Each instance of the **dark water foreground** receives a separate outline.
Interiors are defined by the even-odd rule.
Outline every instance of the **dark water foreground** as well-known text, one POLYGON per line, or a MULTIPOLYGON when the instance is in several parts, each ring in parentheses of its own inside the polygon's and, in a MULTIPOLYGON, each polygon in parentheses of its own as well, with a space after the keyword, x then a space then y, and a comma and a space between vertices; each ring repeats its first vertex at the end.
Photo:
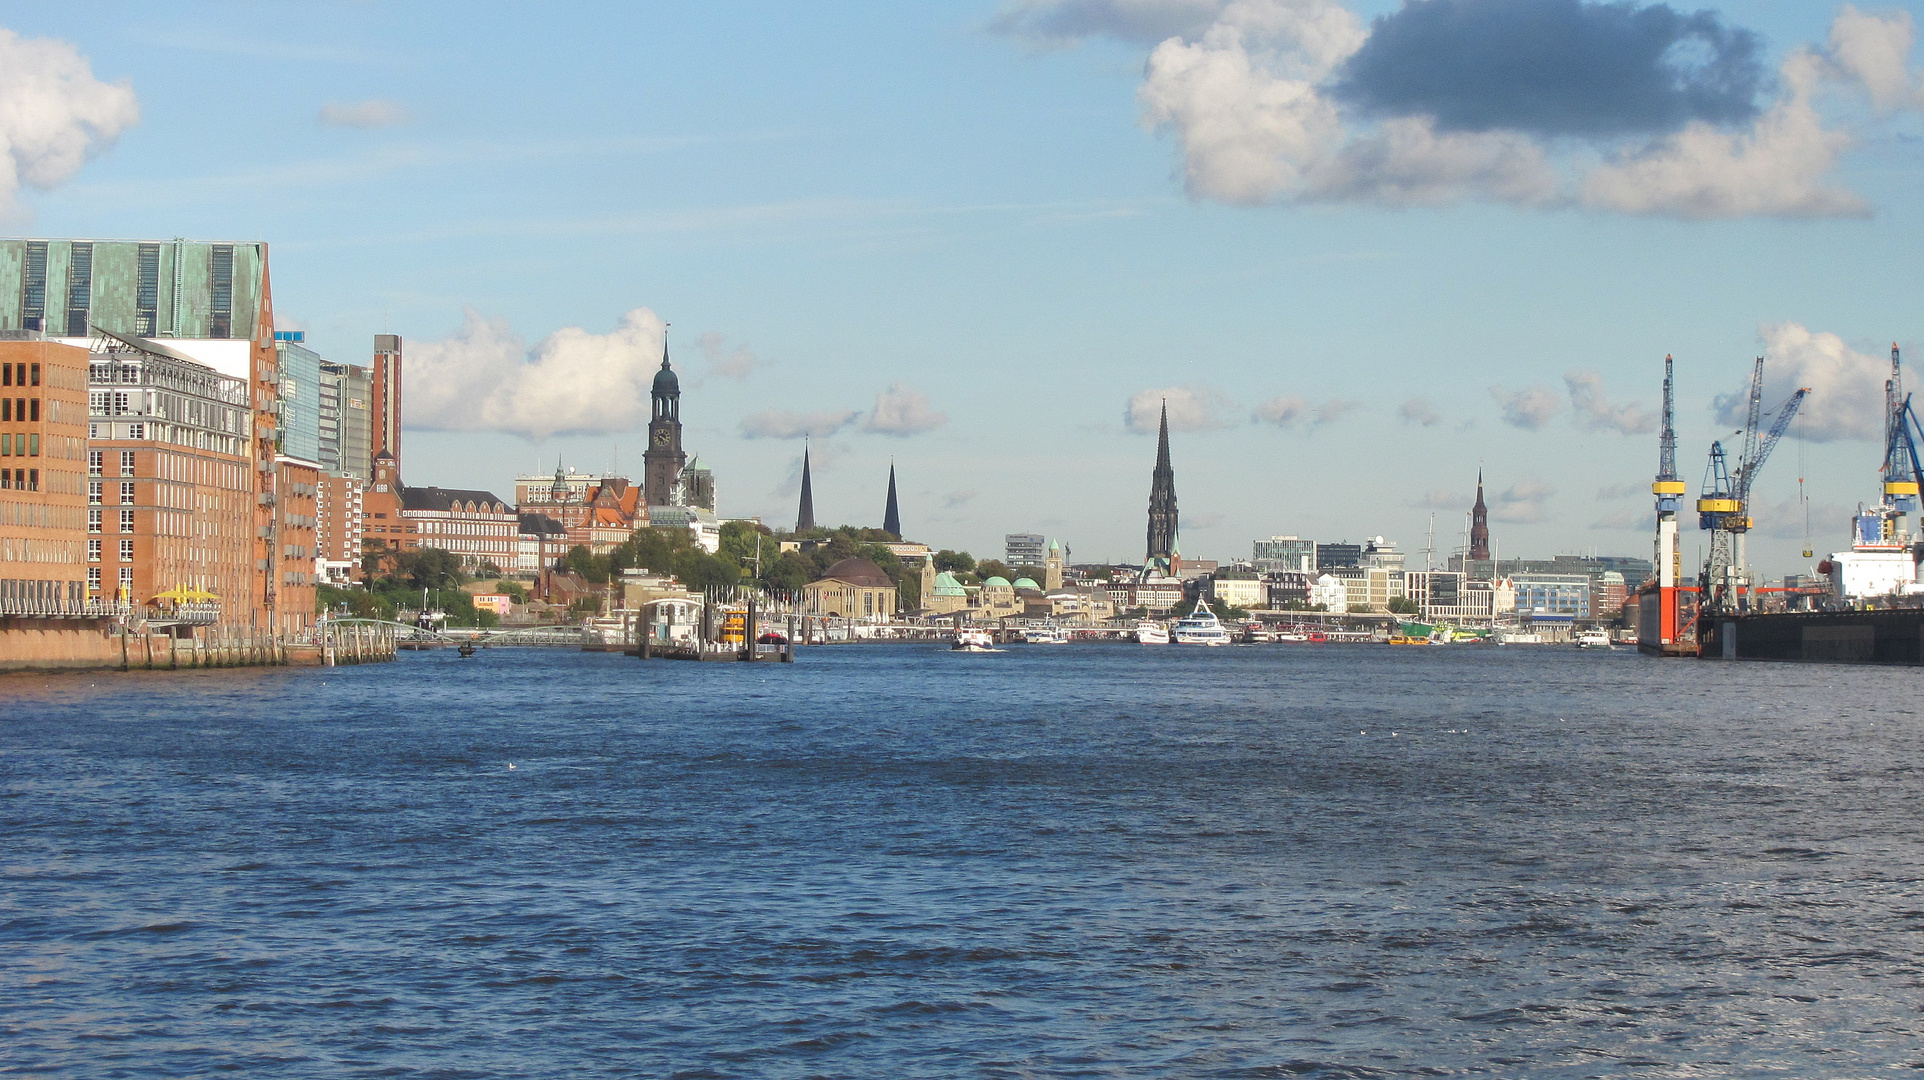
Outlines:
POLYGON ((0 1074, 19 1075, 902 1077, 1871 1076, 1924 1067, 1924 758, 1915 670, 1668 661, 1547 649, 1013 647, 1002 655, 956 656, 926 645, 809 649, 795 666, 673 664, 558 652, 411 655, 375 668, 0 680, 0 1074))

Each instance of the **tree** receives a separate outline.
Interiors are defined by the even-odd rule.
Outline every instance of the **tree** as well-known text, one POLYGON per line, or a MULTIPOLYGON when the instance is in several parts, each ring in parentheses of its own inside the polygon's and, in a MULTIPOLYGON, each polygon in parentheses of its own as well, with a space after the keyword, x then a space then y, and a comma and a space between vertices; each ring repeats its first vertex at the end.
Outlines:
POLYGON ((1389 612, 1396 614, 1414 615, 1420 613, 1420 607, 1413 601, 1405 597, 1393 597, 1388 600, 1387 608, 1389 612))
POLYGON ((578 575, 588 582, 597 585, 606 585, 610 578, 610 565, 606 556, 596 557, 585 545, 575 545, 568 552, 563 561, 564 567, 569 571, 578 575))
POLYGON ((772 541, 773 533, 767 527, 745 521, 736 520, 723 523, 720 527, 719 557, 732 561, 743 568, 753 568, 759 540, 762 561, 764 565, 778 554, 778 544, 772 541))
POLYGON ((976 563, 975 571, 983 580, 996 575, 1011 580, 1017 576, 1010 567, 998 560, 986 559, 976 563))
POLYGON ((467 575, 462 571, 459 558, 450 552, 441 549, 425 547, 400 553, 395 560, 396 565, 394 577, 403 580, 413 589, 441 589, 460 585, 467 581, 467 575))
POLYGON ((496 591, 508 597, 512 603, 521 604, 527 604, 527 595, 524 588, 517 582, 504 579, 495 583, 496 591))
POLYGON ((945 549, 936 553, 933 557, 935 568, 941 572, 950 572, 973 573, 976 568, 976 560, 966 551, 956 551, 945 549))
POLYGON ((812 579, 808 563, 797 552, 785 552, 771 562, 765 556, 762 582, 766 588, 776 591, 798 591, 812 579))
POLYGON ((1043 567, 1033 566, 1018 566, 1011 569, 1012 579, 1021 578, 1028 578, 1038 583, 1044 582, 1046 575, 1046 571, 1043 567))

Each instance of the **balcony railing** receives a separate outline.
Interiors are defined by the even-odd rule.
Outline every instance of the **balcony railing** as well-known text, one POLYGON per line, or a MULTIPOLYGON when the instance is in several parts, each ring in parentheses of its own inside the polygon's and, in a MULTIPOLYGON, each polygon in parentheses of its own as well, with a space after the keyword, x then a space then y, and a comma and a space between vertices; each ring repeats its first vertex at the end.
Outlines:
POLYGON ((0 599, 0 617, 81 618, 122 618, 130 612, 131 606, 124 603, 91 601, 87 602, 71 602, 24 598, 0 599))

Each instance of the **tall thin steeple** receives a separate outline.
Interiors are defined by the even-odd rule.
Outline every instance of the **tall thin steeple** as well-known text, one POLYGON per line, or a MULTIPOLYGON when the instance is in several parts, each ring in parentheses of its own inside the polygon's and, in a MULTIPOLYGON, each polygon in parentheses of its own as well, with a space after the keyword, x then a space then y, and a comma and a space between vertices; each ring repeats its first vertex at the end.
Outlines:
POLYGON ((1147 548, 1146 557, 1149 562, 1167 561, 1174 555, 1178 528, 1178 511, 1170 453, 1166 400, 1161 410, 1157 459, 1152 476, 1152 485, 1148 509, 1147 548))
POLYGON ((897 495, 895 469, 891 461, 884 519, 882 529, 898 541, 902 539, 897 495))
POLYGON ((1472 510, 1472 520, 1468 556, 1472 560, 1486 560, 1490 559, 1488 519, 1488 512, 1484 497, 1483 478, 1479 468, 1476 500, 1472 510))
POLYGON ((809 450, 805 443, 804 458, 800 490, 800 498, 796 528, 797 533, 815 528, 815 519, 812 501, 812 489, 809 450))

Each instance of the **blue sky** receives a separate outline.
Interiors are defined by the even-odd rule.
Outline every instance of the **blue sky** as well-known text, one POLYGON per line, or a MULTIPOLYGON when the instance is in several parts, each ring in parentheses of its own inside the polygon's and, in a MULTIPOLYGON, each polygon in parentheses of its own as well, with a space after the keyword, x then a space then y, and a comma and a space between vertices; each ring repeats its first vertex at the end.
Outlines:
MULTIPOLYGON (((1869 67, 1829 39, 1838 8, 1733 3, 1718 10, 1722 39, 1754 41, 1753 116, 1719 118, 1716 132, 1745 136, 1790 98, 1800 47, 1830 49, 1815 101, 1822 130, 1850 140, 1815 182, 1852 203, 1818 204, 1767 177, 1761 204, 1643 206, 1648 174, 1597 187, 1619 154, 1648 156, 1683 123, 1586 135, 1627 97, 1605 95, 1527 120, 1503 112, 1507 87, 1452 103, 1461 128, 1417 133, 1482 170, 1412 197, 1386 197, 1382 169, 1291 157, 1272 134, 1211 141, 1240 90, 1183 79, 1205 60, 1265 64, 1265 94, 1304 68, 1332 88, 1346 70, 1294 52, 1276 18, 1349 25, 1352 49, 1378 15, 1411 34, 1483 31, 1420 26, 1397 5, 1320 6, 1311 0, 1032 0, 889 4, 402 5, 383 3, 0 6, 0 25, 23 38, 69 43, 103 82, 129 81, 140 120, 47 188, 21 187, 11 231, 45 235, 268 239, 278 311, 327 356, 364 361, 372 333, 408 340, 408 482, 509 490, 515 472, 567 463, 636 471, 643 446, 624 387, 644 369, 659 317, 671 323, 689 445, 717 474, 722 510, 791 524, 800 441, 775 435, 817 431, 818 518, 878 525, 891 458, 912 537, 999 554, 1002 533, 1039 530, 1069 542, 1078 558, 1140 559, 1153 439, 1128 423, 1131 405, 1177 392, 1174 451, 1186 554, 1246 556, 1250 538, 1293 532, 1328 541, 1384 534, 1415 550, 1434 509, 1438 549, 1457 545, 1479 464, 1500 504, 1495 527, 1503 553, 1645 552, 1656 437, 1645 430, 1667 352, 1677 356, 1681 473, 1696 487, 1708 442, 1731 427, 1713 400, 1740 387, 1767 341, 1788 377, 1826 380, 1804 440, 1787 439, 1761 481, 1755 557, 1766 574, 1803 566, 1801 510, 1794 504, 1801 456, 1821 547, 1844 543, 1848 508, 1873 496, 1878 450, 1853 412, 1892 341, 1919 346, 1920 150, 1915 72, 1869 67), (1604 403, 1579 412, 1571 378, 1604 403)), ((1397 118, 1344 101, 1341 138, 1361 147, 1397 118)))

